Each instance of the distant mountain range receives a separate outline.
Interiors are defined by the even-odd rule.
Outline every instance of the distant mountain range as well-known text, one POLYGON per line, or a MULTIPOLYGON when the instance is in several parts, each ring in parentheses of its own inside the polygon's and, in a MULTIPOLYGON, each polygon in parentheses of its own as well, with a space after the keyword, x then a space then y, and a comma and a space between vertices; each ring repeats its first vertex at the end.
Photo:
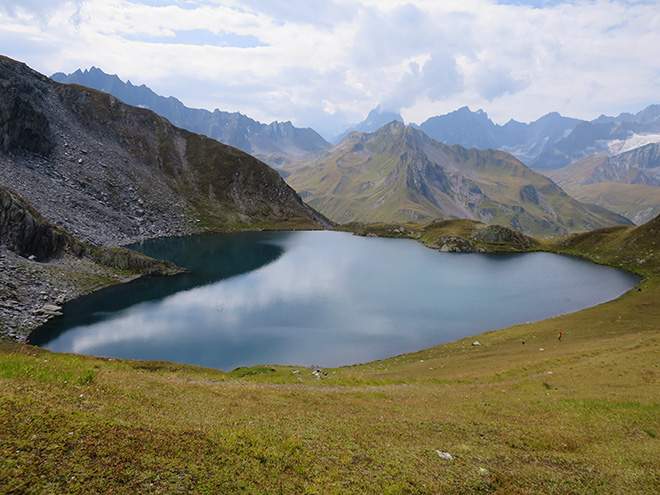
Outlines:
POLYGON ((149 109, 166 118, 175 125, 192 132, 202 134, 251 154, 272 166, 280 166, 292 160, 299 159, 332 146, 315 131, 309 128, 297 128, 290 122, 275 122, 264 124, 237 112, 233 113, 217 110, 212 111, 188 108, 176 98, 159 96, 145 85, 135 86, 130 81, 124 82, 116 75, 110 75, 95 67, 88 70, 78 70, 69 75, 59 72, 50 77, 57 82, 78 84, 108 93, 131 105, 149 109))
POLYGON ((422 222, 438 219, 467 218, 508 226, 535 236, 556 236, 617 224, 631 224, 628 220, 603 208, 583 204, 570 197, 549 179, 527 167, 505 151, 468 149, 458 145, 450 146, 433 140, 420 130, 394 120, 374 133, 352 132, 337 145, 296 166, 288 167, 287 181, 309 204, 337 222, 415 221, 422 222))
POLYGON ((539 157, 538 162, 544 163, 548 169, 541 171, 555 181, 570 194, 579 200, 599 205, 625 216, 640 225, 660 214, 660 105, 652 105, 636 114, 625 113, 615 118, 602 116, 592 122, 581 122, 569 136, 548 149, 539 157))
POLYGON ((467 106, 445 115, 432 117, 427 120, 417 127, 422 130, 433 139, 450 145, 457 144, 467 148, 488 149, 500 149, 511 153, 524 163, 531 164, 548 146, 552 146, 570 133, 580 121, 576 119, 564 117, 556 113, 550 113, 531 123, 527 124, 511 120, 503 126, 493 123, 485 112, 481 110, 473 113, 467 106))
POLYGON ((530 165, 535 168, 549 170, 558 169, 594 154, 602 154, 611 156, 626 152, 653 143, 660 143, 660 105, 652 105, 634 115, 626 113, 616 117, 608 117, 602 116, 591 122, 580 122, 569 135, 550 146, 546 147, 543 151, 530 165))
MULTIPOLYGON (((616 117, 601 116, 590 122, 562 116, 556 112, 550 113, 528 124, 511 120, 504 125, 495 124, 482 109, 473 113, 467 106, 445 115, 431 117, 420 125, 410 124, 438 142, 483 150, 497 149, 509 152, 522 162, 556 180, 578 199, 608 208, 638 222, 647 220, 660 209, 660 202, 655 202, 656 192, 639 186, 656 187, 658 179, 649 166, 635 161, 649 158, 648 152, 632 152, 647 145, 660 143, 660 105, 652 105, 635 114, 624 113, 616 117), (565 174, 556 175, 552 172, 594 155, 613 158, 600 166, 594 177, 578 176, 582 167, 572 168, 565 174), (631 185, 622 192, 622 183, 631 185), (584 180, 600 184, 589 186, 584 180), (619 159, 613 159, 620 154, 627 154, 619 159), (604 179, 618 177, 615 181, 604 179)), ((188 108, 175 98, 159 96, 146 86, 136 86, 94 67, 88 70, 80 70, 68 75, 57 73, 51 77, 59 82, 74 83, 108 92, 127 103, 152 110, 181 127, 207 136, 251 154, 278 169, 284 177, 299 164, 308 163, 314 154, 331 148, 331 144, 311 129, 296 128, 290 122, 263 124, 242 114, 188 108)), ((370 112, 366 119, 336 138, 344 138, 352 132, 373 133, 391 121, 404 122, 400 114, 377 107, 370 112)))
MULTIPOLYGON (((554 111, 529 124, 511 120, 504 125, 495 124, 482 109, 475 112, 465 107, 444 115, 431 117, 419 125, 411 124, 435 140, 450 145, 458 144, 466 148, 506 150, 533 168, 547 170, 560 168, 595 153, 613 154, 646 144, 660 141, 660 105, 652 105, 636 114, 624 113, 616 117, 601 116, 591 122, 562 116, 554 111)), ((311 128, 296 128, 289 122, 261 123, 240 113, 188 108, 175 98, 159 96, 145 85, 135 86, 129 81, 125 82, 115 75, 109 75, 94 66, 88 70, 78 70, 71 74, 55 73, 50 77, 58 82, 79 84, 112 94, 128 104, 150 109, 182 128, 205 135, 251 154, 276 168, 304 158, 328 147, 332 145, 311 128)), ((400 114, 377 107, 371 111, 365 120, 336 137, 333 141, 338 142, 351 132, 373 132, 393 120, 405 122, 400 114)))
POLYGON ((526 124, 512 120, 502 126, 493 123, 483 111, 472 112, 469 108, 465 107, 445 115, 432 117, 417 127, 435 140, 449 144, 458 144, 467 148, 488 149, 500 149, 511 153, 524 163, 535 169, 550 170, 563 167, 595 153, 613 155, 651 143, 660 143, 660 105, 652 105, 636 114, 624 113, 617 117, 602 116, 591 122, 561 116, 557 112, 548 114, 533 122, 526 124))

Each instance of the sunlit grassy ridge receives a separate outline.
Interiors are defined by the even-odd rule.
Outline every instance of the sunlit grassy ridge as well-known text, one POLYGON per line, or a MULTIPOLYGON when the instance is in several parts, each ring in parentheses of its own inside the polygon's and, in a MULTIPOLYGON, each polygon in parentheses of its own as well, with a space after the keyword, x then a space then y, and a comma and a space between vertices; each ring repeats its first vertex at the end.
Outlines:
MULTIPOLYGON (((631 178, 632 183, 602 181, 602 178, 594 178, 594 172, 608 160, 608 156, 600 155, 592 155, 560 169, 544 171, 544 174, 553 180, 569 194, 580 201, 601 206, 625 216, 638 224, 642 223, 657 216, 660 212, 660 189, 656 187, 635 181, 631 178)), ((630 174, 636 173, 631 169, 630 174)))
MULTIPOLYGON (((302 367, 262 366, 230 373, 170 363, 113 360, 61 354, 16 344, 0 346, 0 485, 6 493, 385 493, 658 493, 660 489, 660 403, 659 264, 656 251, 660 236, 659 219, 638 228, 612 228, 553 241, 535 241, 531 248, 564 252, 631 269, 646 277, 638 288, 612 302, 569 315, 499 330, 429 349, 376 362, 330 370, 320 379, 302 367), (450 453, 454 460, 443 459, 437 451, 450 453)), ((439 238, 469 234, 472 223, 438 223, 422 232, 381 225, 379 234, 408 235, 434 244, 439 238)))
POLYGON ((632 219, 637 223, 641 223, 646 219, 660 214, 660 188, 641 184, 624 184, 612 182, 598 182, 587 185, 570 184, 562 187, 572 196, 581 201, 599 205, 632 219))
POLYGON ((569 197, 548 178, 528 168, 508 153, 496 150, 479 150, 447 145, 432 140, 418 130, 393 122, 372 134, 352 133, 333 148, 320 152, 311 159, 286 169, 288 182, 313 207, 336 222, 429 222, 435 219, 476 218, 491 224, 507 225, 532 235, 548 237, 622 223, 626 220, 602 208, 582 204, 569 197))

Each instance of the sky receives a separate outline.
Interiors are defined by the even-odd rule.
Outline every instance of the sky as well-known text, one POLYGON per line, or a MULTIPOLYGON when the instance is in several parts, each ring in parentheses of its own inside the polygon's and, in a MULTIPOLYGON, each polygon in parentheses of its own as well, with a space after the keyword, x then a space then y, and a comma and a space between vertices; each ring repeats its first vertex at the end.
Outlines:
POLYGON ((21 61, 45 75, 95 67, 138 85, 145 84, 159 94, 176 97, 189 107, 238 111, 264 123, 290 120, 298 127, 312 127, 328 139, 365 118, 372 108, 399 112, 408 124, 466 107, 485 110, 494 121, 504 125, 510 118, 527 123, 555 110, 566 116, 591 120, 602 114, 634 113, 660 100, 660 0, 137 0, 0 0, 0 54, 21 61))

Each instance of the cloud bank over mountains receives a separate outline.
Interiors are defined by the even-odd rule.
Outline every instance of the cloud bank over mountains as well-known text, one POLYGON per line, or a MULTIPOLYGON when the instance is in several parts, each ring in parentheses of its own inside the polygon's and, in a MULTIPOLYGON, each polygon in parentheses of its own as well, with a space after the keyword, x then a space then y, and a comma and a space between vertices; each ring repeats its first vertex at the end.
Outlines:
POLYGON ((660 81, 660 12, 656 1, 596 0, 545 1, 541 0, 409 0, 50 0, 4 0, 0 6, 0 43, 5 55, 21 60, 43 73, 70 72, 94 65, 139 85, 144 83, 160 94, 176 96, 188 106, 243 112, 263 122, 290 120, 296 125, 313 127, 327 137, 360 120, 374 107, 401 113, 407 122, 421 122, 433 115, 446 113, 466 105, 474 109, 482 108, 500 124, 511 118, 529 122, 551 111, 586 119, 640 109, 658 100, 660 81))

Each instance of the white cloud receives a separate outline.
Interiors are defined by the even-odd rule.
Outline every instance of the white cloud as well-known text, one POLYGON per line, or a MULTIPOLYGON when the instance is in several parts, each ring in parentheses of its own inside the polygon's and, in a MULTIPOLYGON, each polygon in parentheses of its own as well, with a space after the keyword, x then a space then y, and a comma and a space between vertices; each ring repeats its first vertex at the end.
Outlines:
POLYGON ((570 1, 420 0, 207 0, 193 1, 87 0, 67 1, 5 0, 0 7, 0 43, 5 53, 47 74, 96 66, 139 84, 145 83, 160 94, 175 96, 191 106, 238 111, 263 121, 292 120, 296 125, 311 126, 329 135, 347 123, 360 121, 376 105, 402 111, 405 119, 420 122, 433 115, 450 111, 464 105, 485 109, 496 120, 532 120, 554 109, 568 115, 591 119, 602 113, 636 111, 657 99, 660 74, 660 13, 655 2, 615 0, 574 0, 570 1))

